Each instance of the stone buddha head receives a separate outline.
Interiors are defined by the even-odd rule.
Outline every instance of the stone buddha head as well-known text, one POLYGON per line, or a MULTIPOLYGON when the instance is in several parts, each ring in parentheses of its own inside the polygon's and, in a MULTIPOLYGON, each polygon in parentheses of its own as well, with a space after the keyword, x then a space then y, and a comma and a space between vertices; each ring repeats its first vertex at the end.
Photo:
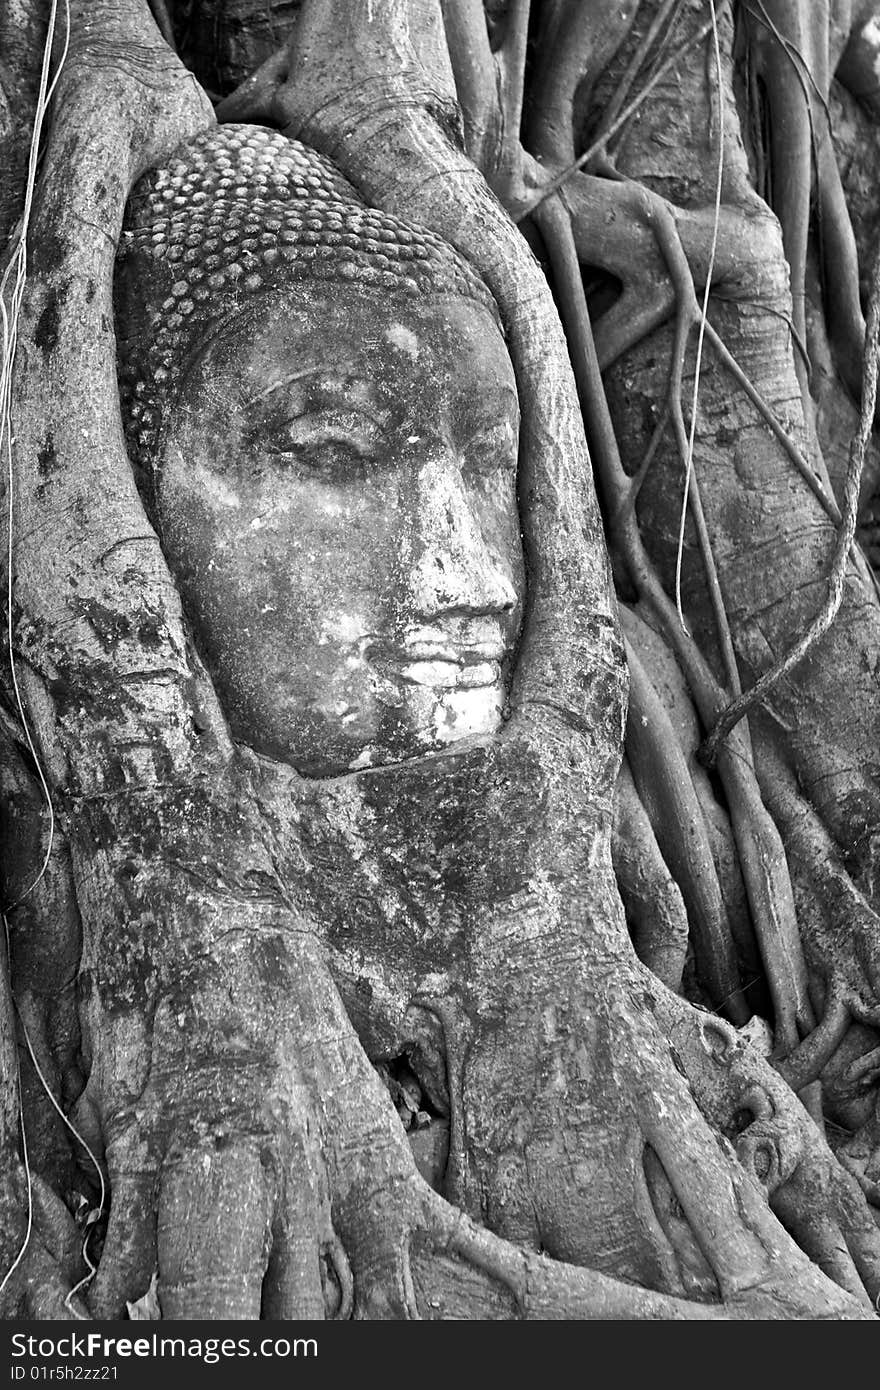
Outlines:
POLYGON ((492 733, 503 719, 507 676, 522 613, 524 574, 516 495, 519 416, 514 376, 494 303, 484 283, 452 248, 428 232, 366 206, 352 187, 318 154, 267 129, 226 125, 201 136, 138 184, 129 207, 115 278, 121 395, 128 445, 141 488, 202 655, 237 740, 310 776, 327 776, 424 755, 470 735, 492 733))

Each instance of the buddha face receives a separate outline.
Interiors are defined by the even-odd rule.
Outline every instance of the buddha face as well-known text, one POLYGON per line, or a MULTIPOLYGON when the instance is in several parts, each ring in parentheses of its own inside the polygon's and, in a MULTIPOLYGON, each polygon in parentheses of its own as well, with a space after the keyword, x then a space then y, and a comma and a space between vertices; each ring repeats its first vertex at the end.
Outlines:
POLYGON ((411 758, 498 727, 505 703, 505 679, 522 612, 524 574, 515 490, 519 410, 514 376, 502 335, 487 309, 465 298, 408 300, 341 284, 255 297, 205 345, 185 381, 162 447, 156 503, 163 545, 235 737, 313 778, 411 758))

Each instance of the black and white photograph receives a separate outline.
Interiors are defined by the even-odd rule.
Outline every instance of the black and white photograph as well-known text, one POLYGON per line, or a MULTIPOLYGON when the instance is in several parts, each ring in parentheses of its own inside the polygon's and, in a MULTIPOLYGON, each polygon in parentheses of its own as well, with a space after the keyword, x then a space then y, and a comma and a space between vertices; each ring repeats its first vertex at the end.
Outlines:
MULTIPOLYGON (((3 550, 0 715, 0 1378, 212 1383, 231 1372, 274 1387, 306 1360, 390 1371, 394 1350, 417 1372, 431 1343, 326 1326, 331 1322, 873 1322, 880 1314, 880 365, 880 0, 0 0, 0 530, 3 550)), ((468 1342, 515 1366, 521 1342, 469 1330, 468 1342)))

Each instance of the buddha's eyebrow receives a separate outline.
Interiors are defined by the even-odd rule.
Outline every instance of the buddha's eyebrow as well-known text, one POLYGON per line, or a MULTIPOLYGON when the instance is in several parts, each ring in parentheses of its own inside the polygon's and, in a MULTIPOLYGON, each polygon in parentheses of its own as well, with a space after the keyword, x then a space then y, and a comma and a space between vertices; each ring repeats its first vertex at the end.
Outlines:
POLYGON ((495 388, 481 388, 479 394, 479 400, 484 414, 493 413, 501 413, 503 409, 512 410, 518 417, 520 413, 520 406, 518 394, 512 387, 506 385, 495 388))
POLYGON ((497 428, 501 421, 507 422, 512 415, 514 428, 521 423, 519 398, 513 389, 507 386, 491 387, 481 383, 469 383, 462 396, 462 402, 466 408, 466 427, 461 430, 463 435, 479 436, 497 428))
POLYGON ((243 402, 246 407, 263 400, 276 391, 295 382, 316 377, 327 369, 313 366, 289 374, 284 377, 274 381, 267 387, 255 395, 248 398, 243 402))
MULTIPOLYGON (((324 378, 330 392, 340 392, 344 394, 346 387, 350 381, 365 381, 359 373, 337 376, 330 381, 330 370, 325 366, 310 366, 288 374, 281 378, 272 382, 260 392, 246 399, 243 403, 246 408, 263 401, 277 391, 297 382, 324 378)), ((346 401, 353 407, 364 410, 364 404, 359 401, 346 401)), ((388 413, 380 410, 383 416, 388 413)))

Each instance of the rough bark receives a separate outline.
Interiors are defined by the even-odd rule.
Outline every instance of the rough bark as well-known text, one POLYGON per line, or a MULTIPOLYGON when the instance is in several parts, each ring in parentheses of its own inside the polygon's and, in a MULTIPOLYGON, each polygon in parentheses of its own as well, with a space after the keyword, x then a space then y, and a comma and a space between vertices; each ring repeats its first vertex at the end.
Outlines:
MULTIPOLYGON (((833 631, 721 752, 719 787, 695 766, 696 720, 638 617, 623 615, 635 675, 626 750, 633 780, 619 782, 628 682, 604 533, 625 588, 676 649, 705 733, 732 694, 703 559, 687 535, 684 595, 692 641, 675 637, 670 602, 681 458, 661 440, 622 542, 620 457, 634 474, 650 438, 709 258, 712 134, 724 128, 727 178, 710 319, 826 488, 824 506, 791 467, 789 452, 706 349, 695 462, 705 525, 743 683, 753 680, 818 604, 833 531, 830 490, 791 351, 789 269, 776 224, 753 190, 734 103, 727 25, 724 94, 707 95, 704 44, 692 43, 647 98, 609 165, 595 166, 534 206, 577 153, 661 6, 544 5, 521 144, 526 12, 431 1, 308 0, 285 24, 284 46, 219 109, 223 119, 269 120, 330 156, 371 203, 437 230, 477 265, 501 308, 522 404, 520 503, 530 589, 508 720, 500 736, 402 766, 313 782, 233 745, 124 455, 115 380, 111 269, 126 197, 136 177, 215 116, 139 0, 78 4, 41 182, 16 383, 14 649, 30 722, 55 802, 59 828, 48 874, 10 915, 15 999, 51 1084, 107 1172, 111 1214, 89 1310, 114 1316, 158 1274, 163 1317, 862 1317, 880 1289, 880 1239, 871 1211, 871 1116, 830 1085, 854 1132, 840 1164, 794 1091, 822 1118, 814 1083, 850 1020, 878 1022, 875 894, 877 601, 856 558, 833 631), (430 1104, 437 1154, 426 1181, 373 1061, 407 1058, 430 1104), (685 929, 692 939, 691 993, 742 1024, 753 1010, 756 937, 775 1013, 776 1069, 731 1026, 680 997, 685 929), (622 297, 591 334, 578 260, 623 281, 622 297), (550 263, 568 342, 545 273, 512 220, 532 209, 527 234, 550 263), (610 860, 616 784, 617 877, 637 923, 635 955, 610 860), (581 412, 609 515, 602 529, 581 412), (644 878, 663 892, 666 915, 646 912, 644 878), (679 307, 678 337, 657 326, 679 307)), ((65 1315, 64 1293, 79 1277, 74 1223, 52 1191, 70 1178, 70 1149, 25 1065, 26 1133, 39 1133, 40 1204, 35 1239, 5 1298, 9 1314, 65 1315)), ((6 877, 7 903, 27 887, 41 832, 27 765, 11 761, 4 788, 21 849, 6 877)), ((3 1222, 11 1258, 22 1227, 22 1170, 11 1162, 3 1222)), ((0 1142, 11 1159, 18 1127, 14 1084, 1 1096, 0 1142)), ((845 1045, 870 1081, 872 1034, 851 1028, 845 1045)), ((704 24, 704 6, 686 4, 679 38, 704 24)), ((237 76, 223 47, 213 57, 220 86, 237 76)), ((12 1015, 0 1038, 12 1072, 12 1015)), ((672 386, 689 386, 686 355, 672 386)))

